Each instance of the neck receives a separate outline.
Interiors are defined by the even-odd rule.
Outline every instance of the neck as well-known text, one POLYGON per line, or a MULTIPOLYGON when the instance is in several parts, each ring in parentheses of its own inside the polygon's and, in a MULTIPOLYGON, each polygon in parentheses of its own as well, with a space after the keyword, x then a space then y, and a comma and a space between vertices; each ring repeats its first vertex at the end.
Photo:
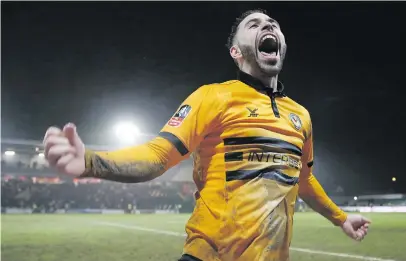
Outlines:
POLYGON ((260 70, 252 68, 251 66, 248 66, 248 64, 244 64, 240 70, 256 78, 262 82, 265 85, 271 89, 275 92, 277 91, 278 75, 273 76, 269 76, 262 73, 260 70))

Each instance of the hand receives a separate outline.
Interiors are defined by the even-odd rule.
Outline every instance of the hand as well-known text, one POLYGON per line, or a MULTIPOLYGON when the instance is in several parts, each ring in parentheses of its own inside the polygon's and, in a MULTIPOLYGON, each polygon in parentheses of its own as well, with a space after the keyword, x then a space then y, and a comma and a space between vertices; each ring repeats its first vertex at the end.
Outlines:
POLYGON ((342 225, 341 227, 345 234, 351 238, 357 241, 362 241, 366 235, 367 235, 369 226, 371 223, 371 221, 360 215, 348 215, 347 219, 346 220, 342 225))
POLYGON ((63 130, 55 127, 50 127, 46 132, 43 143, 45 150, 45 157, 51 167, 55 168, 58 172, 75 177, 81 175, 85 170, 85 147, 76 130, 76 126, 70 123, 64 126, 63 130))

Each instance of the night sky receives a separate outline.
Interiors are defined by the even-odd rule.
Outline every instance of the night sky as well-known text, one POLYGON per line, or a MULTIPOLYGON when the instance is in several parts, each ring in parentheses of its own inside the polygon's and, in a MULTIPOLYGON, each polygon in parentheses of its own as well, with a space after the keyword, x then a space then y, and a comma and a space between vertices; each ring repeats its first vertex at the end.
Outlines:
POLYGON ((75 122, 85 142, 91 144, 112 144, 111 127, 118 120, 134 120, 143 132, 156 134, 186 97, 201 85, 235 79, 236 69, 225 45, 232 24, 236 16, 249 9, 265 8, 280 23, 288 45, 286 60, 280 79, 284 84, 287 95, 304 105, 311 113, 315 134, 316 175, 330 190, 339 185, 348 191, 363 191, 406 192, 406 146, 405 101, 403 77, 406 71, 405 53, 406 39, 406 3, 348 2, 339 3, 275 2, 173 2, 65 2, 2 2, 1 67, 1 85, 2 137, 41 140, 46 129, 51 125, 63 126, 65 122, 75 122), (391 176, 397 176, 398 182, 392 183, 391 176))

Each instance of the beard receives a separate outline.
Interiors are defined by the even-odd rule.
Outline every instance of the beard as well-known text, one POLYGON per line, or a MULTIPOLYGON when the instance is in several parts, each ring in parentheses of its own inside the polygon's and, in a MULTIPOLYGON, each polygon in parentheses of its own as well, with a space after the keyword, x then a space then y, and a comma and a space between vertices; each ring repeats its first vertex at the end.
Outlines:
POLYGON ((260 60, 256 54, 258 50, 256 50, 250 46, 243 45, 239 45, 242 56, 244 60, 241 66, 243 69, 244 64, 248 64, 252 68, 253 72, 257 72, 261 75, 269 77, 273 77, 279 74, 282 69, 287 47, 285 43, 280 49, 280 58, 276 64, 270 64, 260 60))

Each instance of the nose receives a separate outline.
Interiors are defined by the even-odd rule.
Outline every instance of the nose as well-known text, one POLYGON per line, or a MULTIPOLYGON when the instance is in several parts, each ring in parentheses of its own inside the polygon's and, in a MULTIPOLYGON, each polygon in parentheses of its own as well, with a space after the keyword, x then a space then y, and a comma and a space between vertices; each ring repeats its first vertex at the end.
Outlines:
POLYGON ((265 22, 262 28, 263 31, 267 31, 265 30, 269 31, 273 31, 273 28, 271 23, 269 22, 265 22))

